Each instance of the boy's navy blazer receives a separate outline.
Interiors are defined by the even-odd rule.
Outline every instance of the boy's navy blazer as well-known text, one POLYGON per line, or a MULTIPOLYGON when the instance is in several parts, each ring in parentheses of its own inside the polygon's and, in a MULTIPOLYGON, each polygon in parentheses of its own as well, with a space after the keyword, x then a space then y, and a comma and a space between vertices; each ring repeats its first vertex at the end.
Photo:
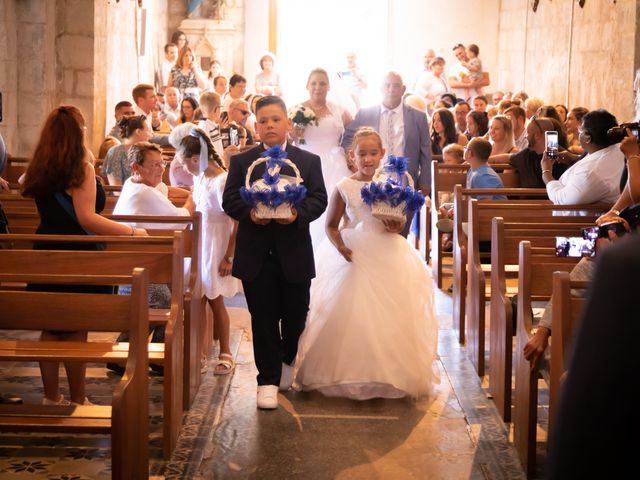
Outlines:
MULTIPOLYGON (((244 281, 253 281, 260 271, 267 255, 275 255, 278 259, 287 282, 299 282, 311 280, 315 275, 315 268, 312 243, 309 231, 309 223, 319 217, 327 207, 327 195, 322 174, 320 157, 287 143, 286 150, 288 157, 298 168, 307 191, 305 199, 297 206, 297 218, 292 224, 282 225, 273 220, 267 225, 256 225, 250 218, 251 207, 240 197, 240 188, 244 186, 247 172, 250 166, 265 150, 261 145, 231 158, 230 166, 223 196, 223 209, 231 217, 239 222, 233 264, 232 275, 244 281)), ((261 177, 265 170, 265 164, 261 163, 252 171, 251 182, 261 177)), ((292 167, 284 165, 281 171, 283 175, 295 176, 292 167)))

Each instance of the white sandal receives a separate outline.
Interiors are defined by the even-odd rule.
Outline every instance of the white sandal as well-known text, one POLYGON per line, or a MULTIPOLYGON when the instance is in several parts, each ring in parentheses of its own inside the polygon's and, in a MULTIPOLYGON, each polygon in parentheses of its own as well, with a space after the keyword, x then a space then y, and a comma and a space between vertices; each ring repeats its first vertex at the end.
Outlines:
POLYGON ((234 370, 235 366, 232 355, 227 353, 221 353, 215 364, 213 371, 214 375, 226 375, 230 373, 234 370), (223 370, 215 370, 219 366, 225 367, 223 370))
POLYGON ((42 401, 42 405, 47 405, 52 406, 50 405, 63 406, 69 406, 70 402, 64 398, 63 394, 59 394, 59 396, 57 400, 51 400, 45 397, 43 397, 42 401))

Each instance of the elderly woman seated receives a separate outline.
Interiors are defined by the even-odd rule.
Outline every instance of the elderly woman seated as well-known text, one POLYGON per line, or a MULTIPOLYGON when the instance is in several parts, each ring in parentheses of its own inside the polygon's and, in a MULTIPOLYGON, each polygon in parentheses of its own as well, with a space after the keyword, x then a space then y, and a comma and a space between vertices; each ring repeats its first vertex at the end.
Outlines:
MULTIPOLYGON (((146 142, 139 142, 131 147, 128 156, 132 170, 132 175, 123 186, 121 194, 113 211, 114 215, 148 215, 171 216, 190 216, 194 210, 194 204, 190 194, 185 193, 186 199, 184 207, 176 207, 168 198, 169 189, 162 181, 162 177, 166 164, 162 157, 160 148, 156 145, 146 142)), ((184 224, 164 225, 160 228, 170 228, 180 229, 184 228, 184 224)), ((136 222, 135 226, 145 225, 149 228, 153 228, 153 224, 142 222, 136 222)))
MULTIPOLYGON (((132 174, 124 183, 121 194, 113 211, 115 215, 189 216, 193 214, 195 205, 189 193, 183 207, 176 207, 168 198, 169 187, 162 183, 162 177, 166 164, 157 145, 146 142, 139 142, 131 146, 128 154, 128 158, 131 164, 132 174)), ((166 284, 150 284, 148 291, 148 299, 150 308, 170 308, 171 300, 171 292, 166 284)), ((155 224, 151 222, 131 222, 131 225, 139 227, 144 224, 146 228, 179 229, 184 229, 186 224, 155 224)), ((164 326, 150 328, 153 334, 151 341, 155 343, 162 343, 164 339, 164 326)), ((106 367, 121 375, 124 369, 116 364, 109 363, 106 367)), ((119 294, 130 294, 130 286, 119 287, 119 294)), ((123 342, 128 340, 126 335, 122 334, 118 337, 117 342, 123 342)), ((162 372, 162 367, 158 365, 150 365, 154 371, 162 372)))

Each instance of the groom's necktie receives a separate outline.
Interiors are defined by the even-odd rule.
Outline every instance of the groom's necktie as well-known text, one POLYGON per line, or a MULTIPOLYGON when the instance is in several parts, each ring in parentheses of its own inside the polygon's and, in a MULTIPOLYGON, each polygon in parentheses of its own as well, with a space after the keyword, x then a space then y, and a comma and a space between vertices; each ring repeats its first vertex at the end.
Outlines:
POLYGON ((388 154, 395 154, 395 148, 394 142, 395 134, 394 121, 396 112, 392 110, 385 110, 386 118, 386 128, 384 133, 386 137, 386 142, 387 146, 388 154))

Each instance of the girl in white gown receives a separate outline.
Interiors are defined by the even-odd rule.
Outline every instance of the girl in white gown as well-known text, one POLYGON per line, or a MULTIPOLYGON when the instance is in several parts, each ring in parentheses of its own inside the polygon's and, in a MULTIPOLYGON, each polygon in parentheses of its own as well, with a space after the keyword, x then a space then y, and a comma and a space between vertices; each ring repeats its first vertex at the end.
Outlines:
POLYGON ((355 132, 353 147, 357 172, 339 182, 330 200, 327 228, 329 242, 324 242, 318 253, 317 278, 312 282, 310 309, 305 330, 300 340, 297 360, 296 387, 305 391, 317 390, 328 396, 339 396, 362 400, 378 397, 399 398, 408 395, 415 397, 430 395, 432 384, 440 381, 433 363, 436 355, 438 332, 433 306, 432 280, 429 272, 417 253, 400 234, 403 223, 390 221, 383 222, 373 217, 370 209, 361 198, 361 188, 370 181, 384 154, 380 137, 372 128, 364 127, 355 132))
MULTIPOLYGON (((327 102, 327 94, 329 90, 329 78, 327 72, 322 69, 314 69, 308 77, 307 88, 310 99, 303 103, 306 108, 310 108, 316 115, 318 119, 318 125, 308 125, 304 130, 303 136, 305 144, 298 142, 299 147, 320 156, 325 186, 329 197, 339 181, 346 176, 351 175, 345 153, 340 145, 346 124, 352 120, 348 112, 336 104, 327 102)), ((321 241, 326 237, 325 228, 326 213, 310 224, 310 231, 314 252, 318 251, 321 241)), ((302 131, 294 132, 294 136, 300 138, 302 131)))
POLYGON ((235 249, 235 222, 222 210, 222 197, 227 175, 226 167, 218 156, 208 135, 201 128, 193 128, 190 134, 183 138, 177 152, 188 170, 194 175, 193 199, 196 205, 196 210, 202 213, 201 262, 201 283, 202 293, 206 298, 213 312, 214 328, 214 338, 220 342, 220 352, 214 368, 214 374, 228 374, 234 369, 234 364, 230 346, 230 319, 224 303, 224 297, 230 297, 241 291, 241 285, 239 280, 231 276, 233 253, 235 249))

